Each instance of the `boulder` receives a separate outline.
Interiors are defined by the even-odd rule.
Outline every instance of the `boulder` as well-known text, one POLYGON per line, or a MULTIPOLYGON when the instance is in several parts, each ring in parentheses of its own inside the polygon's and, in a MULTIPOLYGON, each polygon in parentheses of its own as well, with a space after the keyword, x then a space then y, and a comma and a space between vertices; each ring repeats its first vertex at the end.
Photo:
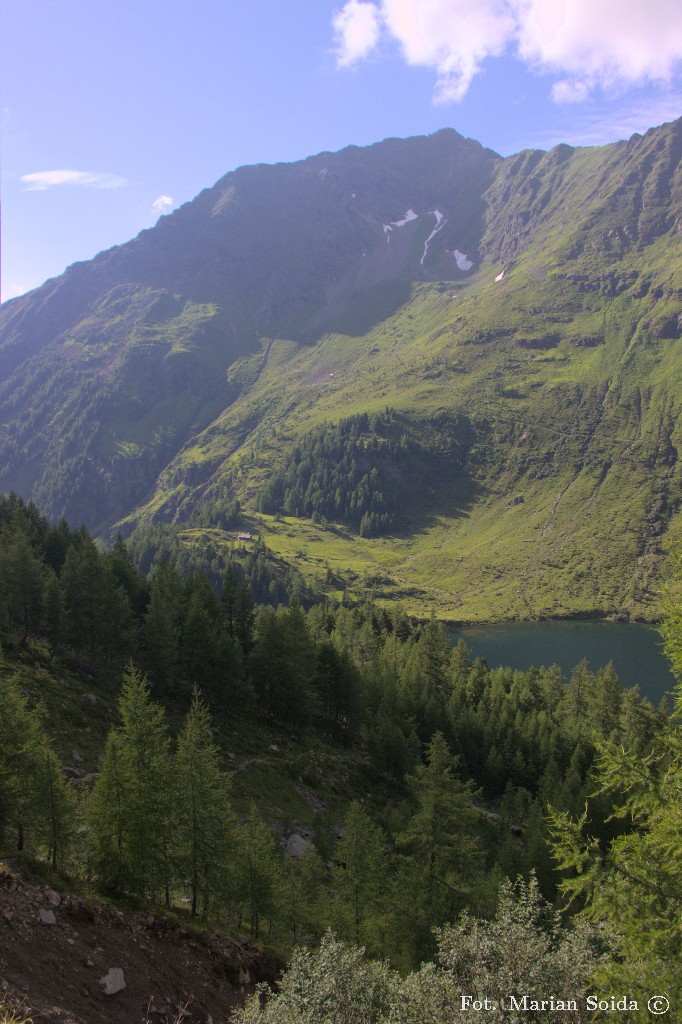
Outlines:
POLYGON ((104 994, 110 996, 114 995, 123 990, 126 986, 123 969, 117 967, 113 967, 108 970, 108 973, 98 980, 104 994))
POLYGON ((306 851, 309 844, 300 834, 295 833, 287 840, 284 847, 285 851, 288 855, 300 860, 304 857, 306 851))

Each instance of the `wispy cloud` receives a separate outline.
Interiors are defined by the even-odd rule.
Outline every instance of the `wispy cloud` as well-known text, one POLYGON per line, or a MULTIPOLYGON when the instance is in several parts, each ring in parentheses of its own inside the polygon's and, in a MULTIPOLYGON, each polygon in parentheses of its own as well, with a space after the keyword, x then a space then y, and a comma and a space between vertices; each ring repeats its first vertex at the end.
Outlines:
POLYGON ((611 109, 583 110, 573 125, 569 120, 553 131, 534 134, 524 139, 524 146, 547 149, 562 142, 577 146, 599 145, 623 139, 627 139, 635 133, 644 133, 653 125, 658 125, 678 118, 682 109, 682 94, 674 93, 657 99, 648 97, 646 103, 628 102, 611 109))
POLYGON ((152 205, 152 210, 160 215, 168 213, 174 205, 174 200, 168 195, 163 194, 158 196, 152 205))
POLYGON ((25 183, 27 191, 44 191, 51 188, 65 185, 104 189, 116 189, 128 185, 127 179, 108 173, 98 173, 70 170, 48 170, 21 175, 21 181, 25 183))
POLYGON ((435 101, 451 102, 462 99, 484 60, 510 51, 536 70, 561 76, 551 91, 556 102, 581 102, 597 89, 611 91, 649 83, 670 85, 682 63, 682 19, 678 0, 553 0, 375 0, 371 2, 349 0, 333 19, 339 66, 347 67, 368 56, 383 38, 396 40, 407 63, 432 68, 436 74, 435 101))

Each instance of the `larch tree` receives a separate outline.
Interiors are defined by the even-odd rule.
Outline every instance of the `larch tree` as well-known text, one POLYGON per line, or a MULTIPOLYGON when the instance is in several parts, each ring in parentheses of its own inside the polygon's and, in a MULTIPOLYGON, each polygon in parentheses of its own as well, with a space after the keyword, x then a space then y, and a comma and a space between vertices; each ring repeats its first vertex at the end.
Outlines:
POLYGON ((163 709, 152 701, 146 678, 131 665, 125 672, 119 702, 120 727, 109 735, 99 775, 90 798, 88 814, 95 867, 99 877, 118 889, 136 895, 154 898, 163 890, 167 904, 170 899, 173 794, 171 786, 170 742, 163 709))
POLYGON ((29 707, 15 680, 4 674, 0 679, 0 846, 4 844, 13 832, 12 843, 19 851, 27 848, 46 853, 55 868, 67 850, 75 825, 75 792, 63 775, 60 763, 42 728, 38 712, 29 707))
MULTIPOLYGON (((643 1007, 652 993, 663 992, 673 1006, 682 1006, 682 930, 679 923, 682 918, 682 618, 681 607, 682 563, 678 560, 678 575, 668 589, 666 614, 662 630, 667 653, 678 678, 674 711, 650 742, 648 751, 611 740, 600 743, 593 775, 594 798, 607 795, 615 806, 611 817, 620 826, 616 835, 599 840, 590 822, 590 800, 579 818, 555 809, 549 819, 554 855, 565 876, 560 886, 570 902, 584 906, 584 912, 614 938, 618 953, 601 968, 599 976, 602 983, 640 998, 643 1007)), ((645 1009, 640 1019, 649 1019, 645 1009)))
POLYGON ((259 938, 263 916, 272 919, 276 904, 276 880, 278 868, 278 860, 276 843, 272 832, 265 823, 254 804, 247 820, 240 829, 239 858, 239 887, 245 901, 249 917, 251 933, 255 939, 259 938))
POLYGON ((464 907, 481 876, 483 866, 477 826, 481 815, 473 804, 474 792, 473 783, 463 783, 458 777, 458 759, 452 755, 442 734, 437 732, 426 748, 426 763, 419 765, 407 779, 413 810, 405 828, 396 838, 399 849, 403 851, 403 895, 408 894, 405 906, 405 918, 414 920, 414 940, 423 941, 435 923, 451 918, 464 907))
POLYGON ((35 779, 38 819, 49 862, 54 869, 62 864, 73 841, 76 823, 76 796, 72 786, 65 777, 59 760, 49 743, 46 736, 42 736, 40 745, 36 752, 35 779))
POLYGON ((21 646, 27 645, 29 633, 34 632, 40 623, 42 607, 45 567, 37 556, 25 533, 20 531, 4 549, 0 549, 0 613, 7 623, 21 646))
POLYGON ((207 918, 212 904, 224 905, 233 892, 235 879, 236 821, 231 807, 229 778, 221 769, 219 751, 213 739, 209 712, 195 688, 191 705, 179 737, 174 763, 176 829, 174 843, 180 876, 189 881, 192 916, 200 910, 207 918))
POLYGON ((355 943, 371 942, 373 925, 382 914, 388 870, 388 852, 386 840, 380 828, 372 822, 358 801, 353 801, 343 822, 343 836, 338 844, 335 856, 334 887, 337 894, 335 904, 336 916, 341 934, 355 943))

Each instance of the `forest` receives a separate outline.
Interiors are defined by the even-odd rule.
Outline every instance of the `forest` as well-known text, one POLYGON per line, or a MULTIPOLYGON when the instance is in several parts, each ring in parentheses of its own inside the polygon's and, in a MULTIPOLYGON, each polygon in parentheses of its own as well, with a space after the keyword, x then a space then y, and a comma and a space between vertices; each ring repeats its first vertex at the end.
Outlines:
MULTIPOLYGON (((461 1007, 461 995, 496 998, 492 1021, 564 1020, 567 999, 579 1000, 573 1020, 593 1020, 587 1002, 592 992, 627 992, 638 1005, 627 1019, 648 1019, 645 999, 660 990, 680 1006, 682 851, 679 791, 682 784, 682 700, 655 708, 634 689, 622 689, 612 666, 593 670, 582 661, 565 680, 556 666, 519 672, 474 659, 463 642, 452 649, 443 623, 410 619, 397 605, 300 603, 294 587, 252 586, 261 550, 248 561, 227 559, 220 578, 178 563, 177 551, 148 552, 144 574, 121 538, 106 551, 84 529, 50 523, 34 506, 11 494, 0 499, 0 640, 5 653, 0 677, 0 851, 33 856, 113 899, 130 899, 188 915, 204 925, 242 931, 293 958, 277 990, 262 989, 235 1018, 244 1023, 432 1022, 479 1019, 474 1006, 461 1007), (238 807, 219 721, 271 723, 296 736, 325 735, 339 750, 359 753, 390 798, 379 813, 369 814, 361 791, 348 800, 340 829, 314 835, 299 858, 288 855, 258 806, 238 807), (96 688, 98 678, 120 680, 117 718, 109 731, 92 787, 76 787, 62 769, 45 709, 24 694, 12 668, 39 641, 54 665, 67 665, 96 688), (518 1012, 503 1008, 503 995, 512 991, 553 995, 562 1005, 518 1012)), ((682 674, 681 566, 669 589, 663 635, 673 669, 682 674)))

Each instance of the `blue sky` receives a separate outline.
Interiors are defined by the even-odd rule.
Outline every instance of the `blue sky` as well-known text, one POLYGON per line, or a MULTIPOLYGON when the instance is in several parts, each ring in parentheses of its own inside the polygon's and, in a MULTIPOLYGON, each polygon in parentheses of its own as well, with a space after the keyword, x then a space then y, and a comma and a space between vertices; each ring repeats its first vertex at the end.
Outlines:
POLYGON ((505 155, 530 146, 547 148, 561 141, 582 145, 610 142, 682 115, 682 11, 679 0, 411 0, 200 0, 191 6, 184 0, 24 0, 5 7, 2 105, 3 299, 9 299, 62 272, 67 265, 130 238, 236 166, 249 163, 288 161, 351 144, 368 144, 390 136, 426 134, 448 125, 505 155))

